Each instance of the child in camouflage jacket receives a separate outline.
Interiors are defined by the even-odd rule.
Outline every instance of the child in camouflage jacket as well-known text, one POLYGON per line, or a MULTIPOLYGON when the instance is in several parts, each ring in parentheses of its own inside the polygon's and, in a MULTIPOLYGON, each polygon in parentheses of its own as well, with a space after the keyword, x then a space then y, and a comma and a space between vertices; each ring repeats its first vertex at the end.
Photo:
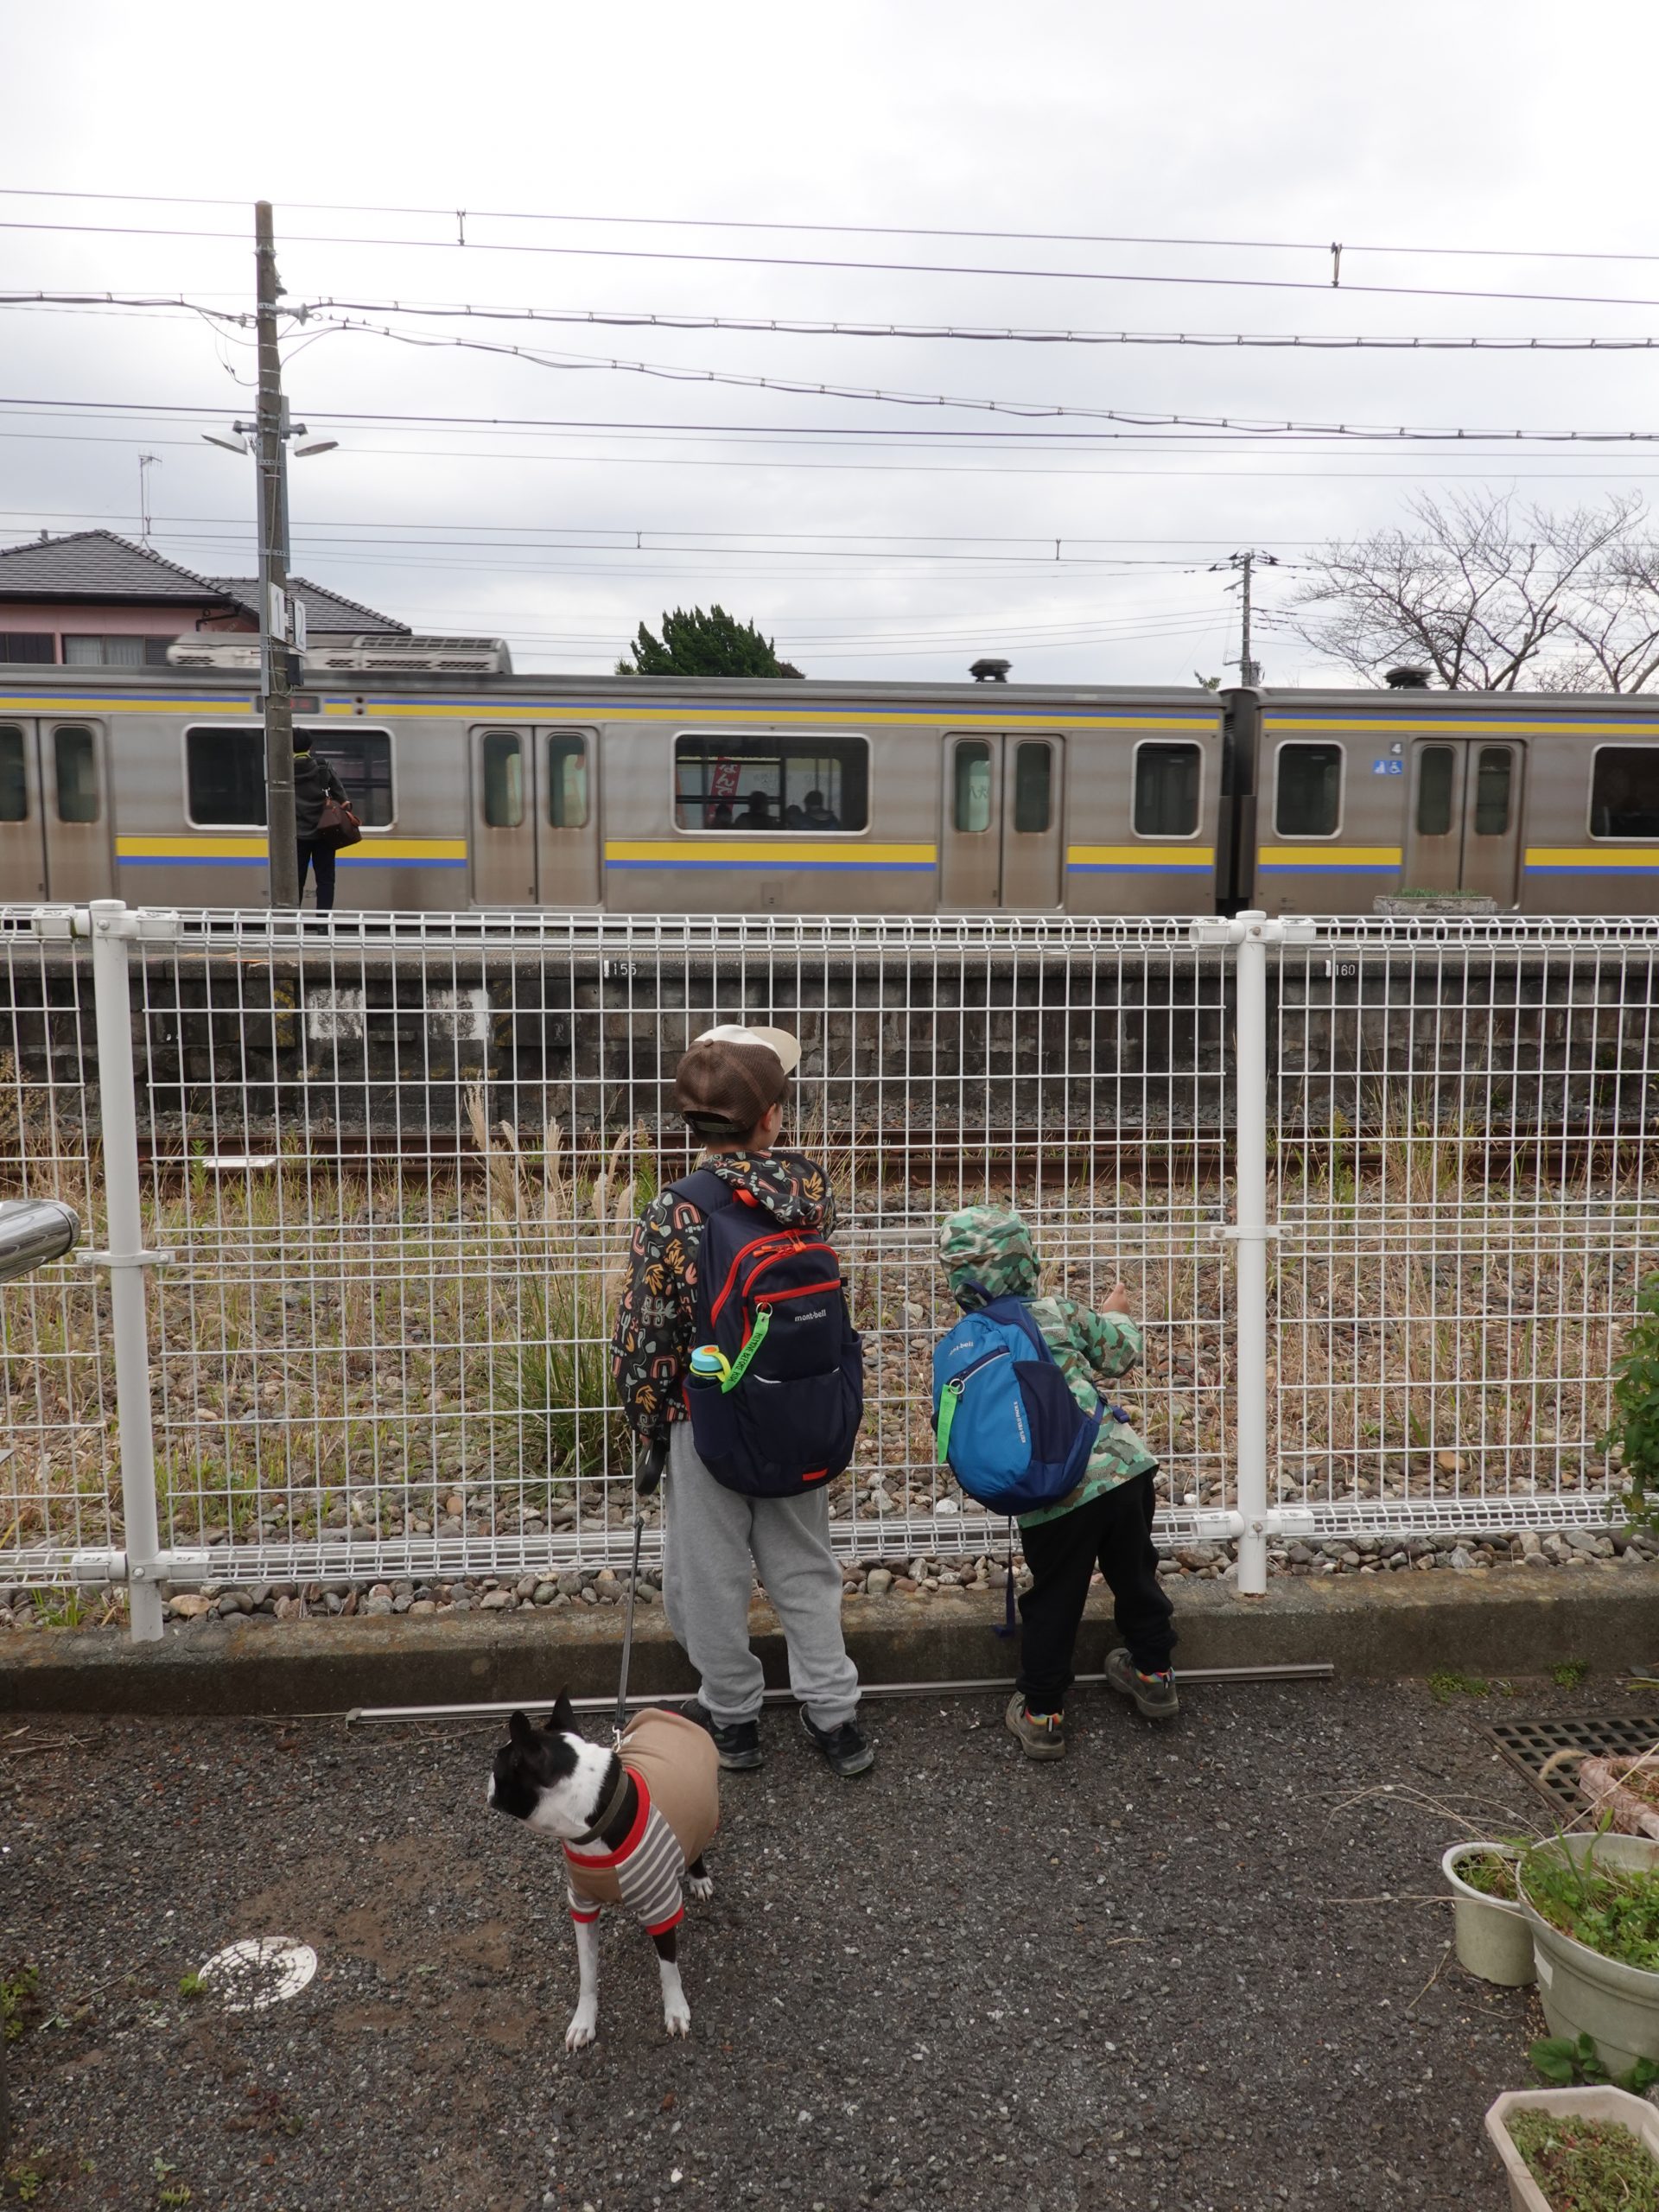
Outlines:
MULTIPOLYGON (((1059 1503, 1020 1518, 1019 1528, 1033 1587, 1021 1598, 1022 1667, 1006 1721, 1029 1757, 1052 1759, 1065 1755, 1064 1701, 1071 1681, 1074 1646, 1096 1562, 1115 1596, 1116 1628, 1125 1644, 1107 1656, 1107 1680, 1150 1719, 1170 1719, 1179 1708, 1169 1660, 1175 1643, 1171 1602, 1158 1580, 1158 1554, 1151 1540, 1157 1462, 1132 1427, 1107 1411, 1082 1482, 1059 1503)), ((1102 1386, 1128 1372, 1142 1357, 1142 1332, 1128 1313, 1128 1294, 1118 1285, 1098 1313, 1070 1299, 1038 1295, 1039 1268, 1027 1228, 1016 1211, 982 1205, 951 1215, 941 1229, 940 1255, 957 1301, 966 1309, 1010 1294, 1025 1300, 1080 1406, 1091 1414, 1105 1394, 1102 1386)))

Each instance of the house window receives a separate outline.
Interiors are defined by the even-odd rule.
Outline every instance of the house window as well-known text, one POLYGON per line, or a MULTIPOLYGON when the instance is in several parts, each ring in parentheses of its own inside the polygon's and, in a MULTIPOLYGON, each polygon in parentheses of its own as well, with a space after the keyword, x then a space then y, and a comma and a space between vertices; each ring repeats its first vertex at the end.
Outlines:
POLYGON ((1201 771, 1201 750, 1196 744, 1150 742, 1141 745, 1135 755, 1133 827, 1136 835, 1155 836, 1190 836, 1198 827, 1201 771))
POLYGON ((674 745, 675 825, 681 830, 798 834, 863 831, 868 825, 868 746, 863 736, 701 732, 677 735, 674 745))
POLYGON ((67 665, 117 667, 168 666, 168 649, 173 639, 129 634, 80 634, 64 635, 64 661, 67 665))
POLYGON ((54 633, 14 632, 0 632, 0 664, 54 664, 56 658, 56 640, 54 633))

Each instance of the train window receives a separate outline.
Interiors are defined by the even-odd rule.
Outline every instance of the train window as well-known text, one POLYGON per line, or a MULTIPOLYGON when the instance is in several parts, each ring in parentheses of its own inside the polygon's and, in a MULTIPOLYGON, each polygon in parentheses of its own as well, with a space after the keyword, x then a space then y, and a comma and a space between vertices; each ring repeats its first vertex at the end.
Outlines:
POLYGON ((487 827, 517 828, 523 823, 524 814, 524 787, 523 747, 520 735, 512 731, 486 732, 482 742, 483 813, 487 827))
POLYGON ((1014 799, 1014 830, 1020 834, 1042 834, 1050 830, 1052 816, 1052 749, 1048 743, 1025 741, 1017 745, 1015 755, 1014 799))
POLYGON ((674 747, 675 826, 683 830, 785 832, 791 835, 862 831, 868 827, 868 745, 866 738, 799 734, 700 732, 677 734, 674 747))
POLYGON ((1149 742, 1140 745, 1135 756, 1133 826, 1137 836, 1188 836, 1198 829, 1202 755, 1197 744, 1149 742))
POLYGON ((99 807, 93 731, 84 726, 62 726, 54 730, 54 760, 58 820, 67 823, 90 823, 99 820, 99 807))
POLYGON ((386 732, 330 723, 312 732, 315 750, 338 774, 357 817, 365 830, 389 828, 394 817, 391 735, 386 732))
POLYGON ((1503 836, 1509 831, 1513 772, 1513 750, 1506 746, 1490 746, 1480 748, 1478 757, 1474 831, 1478 836, 1503 836))
POLYGON ((1659 747, 1605 747, 1599 748, 1594 757, 1591 802, 1591 835, 1609 837, 1659 837, 1659 747))
POLYGON ((547 761, 548 822, 554 829, 580 829, 588 826, 588 810, 586 736, 580 733, 553 732, 549 735, 547 761))
POLYGON ((22 822, 29 816, 24 732, 16 725, 0 726, 0 822, 22 822))
POLYGON ((1448 835, 1452 828, 1455 758, 1452 747, 1438 746, 1423 748, 1420 754, 1416 828, 1419 836, 1437 837, 1448 835))
POLYGON ((263 731, 257 725, 231 727, 198 727, 188 731, 186 738, 187 808, 191 824, 207 827, 229 826, 262 828, 267 820, 263 731))
POLYGON ((1329 836, 1336 835, 1339 823, 1343 748, 1334 744, 1295 742, 1284 745, 1278 754, 1275 833, 1286 836, 1329 836))
POLYGON ((953 798, 953 828, 961 834, 978 834, 989 830, 991 810, 991 753, 989 745, 977 741, 959 741, 954 750, 953 798))

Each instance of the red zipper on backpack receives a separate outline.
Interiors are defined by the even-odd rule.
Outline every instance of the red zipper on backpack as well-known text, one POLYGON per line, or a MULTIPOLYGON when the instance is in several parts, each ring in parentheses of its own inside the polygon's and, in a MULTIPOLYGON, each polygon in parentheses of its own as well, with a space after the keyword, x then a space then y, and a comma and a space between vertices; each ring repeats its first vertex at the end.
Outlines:
POLYGON ((775 1232, 769 1236, 751 1241, 734 1255, 726 1281, 710 1307, 710 1326, 715 1324, 734 1288, 738 1272, 746 1258, 758 1251, 765 1255, 753 1265, 741 1287, 745 1295, 756 1275, 780 1258, 811 1249, 833 1253, 833 1247, 822 1242, 810 1242, 792 1232, 775 1232))

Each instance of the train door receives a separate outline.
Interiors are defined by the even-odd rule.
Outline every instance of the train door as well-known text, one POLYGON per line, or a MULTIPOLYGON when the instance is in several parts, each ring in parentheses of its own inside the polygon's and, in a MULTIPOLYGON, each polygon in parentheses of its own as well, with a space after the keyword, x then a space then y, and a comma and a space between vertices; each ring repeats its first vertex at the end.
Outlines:
POLYGON ((0 723, 0 896, 82 902, 113 895, 113 869, 105 732, 100 723, 43 720, 0 723))
POLYGON ((1404 879, 1408 889, 1485 893, 1503 908, 1516 906, 1519 893, 1524 749, 1519 743, 1422 739, 1414 744, 1404 879))
POLYGON ((976 912, 996 909, 1039 912, 1061 905, 1063 858, 1062 821, 1065 746, 1059 735, 976 733, 948 735, 944 747, 941 900, 946 909, 976 912))
POLYGON ((597 906, 600 902, 598 827, 594 804, 596 732, 581 728, 537 728, 533 734, 536 756, 537 894, 539 904, 561 907, 597 906))
POLYGON ((576 907, 599 905, 595 732, 582 729, 480 726, 472 732, 472 819, 469 845, 473 901, 480 906, 544 905, 576 907))
POLYGON ((0 899, 19 901, 45 899, 47 893, 45 832, 39 779, 37 740, 33 723, 0 722, 0 899))

